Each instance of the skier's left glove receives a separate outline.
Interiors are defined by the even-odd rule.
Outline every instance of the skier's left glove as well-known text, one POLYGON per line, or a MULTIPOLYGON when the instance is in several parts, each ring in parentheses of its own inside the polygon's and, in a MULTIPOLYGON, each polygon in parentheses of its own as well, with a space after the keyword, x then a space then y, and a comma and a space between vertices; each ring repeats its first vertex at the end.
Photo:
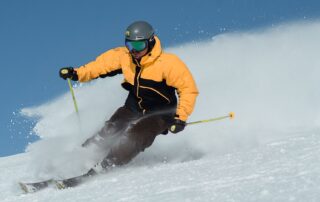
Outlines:
POLYGON ((65 80, 68 78, 74 80, 74 81, 78 81, 78 77, 77 73, 74 69, 73 67, 64 67, 60 69, 59 72, 59 76, 65 80))
POLYGON ((186 122, 179 119, 174 119, 173 123, 170 127, 169 129, 171 131, 169 132, 176 133, 183 131, 186 125, 186 122))

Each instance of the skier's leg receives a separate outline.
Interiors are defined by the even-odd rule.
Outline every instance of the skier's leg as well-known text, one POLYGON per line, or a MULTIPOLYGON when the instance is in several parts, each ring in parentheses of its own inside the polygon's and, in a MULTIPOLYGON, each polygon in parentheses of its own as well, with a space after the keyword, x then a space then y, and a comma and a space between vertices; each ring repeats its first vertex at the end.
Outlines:
POLYGON ((97 133, 93 136, 86 140, 81 146, 86 147, 93 144, 102 147, 106 145, 108 137, 115 137, 121 135, 123 130, 127 128, 129 123, 133 120, 137 118, 137 115, 125 107, 120 107, 111 117, 107 122, 106 120, 104 127, 97 133))
POLYGON ((148 147, 152 145, 156 136, 164 131, 169 127, 170 123, 160 115, 154 115, 144 118, 129 126, 125 133, 121 138, 118 144, 114 145, 109 152, 106 158, 102 161, 101 165, 103 168, 107 168, 113 165, 122 165, 127 163, 140 153, 138 152, 144 151, 148 147))

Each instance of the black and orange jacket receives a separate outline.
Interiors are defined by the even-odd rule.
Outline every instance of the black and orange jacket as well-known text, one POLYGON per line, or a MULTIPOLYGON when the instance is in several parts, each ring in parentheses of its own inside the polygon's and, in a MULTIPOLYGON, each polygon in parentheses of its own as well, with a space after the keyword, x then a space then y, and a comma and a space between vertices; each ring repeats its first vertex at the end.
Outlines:
POLYGON ((96 58, 96 60, 89 63, 76 69, 79 81, 84 82, 100 77, 113 76, 120 73, 124 74, 124 81, 122 85, 125 89, 129 91, 129 95, 126 101, 126 106, 130 108, 144 113, 157 110, 168 109, 175 107, 178 118, 184 121, 186 121, 189 115, 192 113, 198 92, 195 82, 190 72, 184 63, 175 55, 162 52, 160 41, 157 37, 155 37, 156 41, 155 45, 151 51, 142 58, 140 62, 134 61, 126 47, 120 47, 109 50, 96 58), (176 90, 180 100, 177 103, 176 90))

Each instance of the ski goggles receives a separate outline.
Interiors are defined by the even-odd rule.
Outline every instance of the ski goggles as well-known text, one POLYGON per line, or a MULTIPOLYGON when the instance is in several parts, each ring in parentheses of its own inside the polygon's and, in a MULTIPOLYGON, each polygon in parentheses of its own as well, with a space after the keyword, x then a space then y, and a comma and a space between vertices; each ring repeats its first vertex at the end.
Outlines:
POLYGON ((126 46, 131 53, 134 50, 138 52, 140 52, 146 49, 147 45, 147 40, 138 41, 134 41, 126 40, 125 43, 126 46))

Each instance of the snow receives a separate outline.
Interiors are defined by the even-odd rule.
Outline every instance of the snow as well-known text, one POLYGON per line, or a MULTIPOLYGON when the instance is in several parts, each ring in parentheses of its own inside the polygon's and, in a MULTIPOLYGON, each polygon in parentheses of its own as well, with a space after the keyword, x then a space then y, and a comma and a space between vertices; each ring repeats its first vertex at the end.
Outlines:
POLYGON ((266 29, 219 35, 208 41, 185 44, 178 47, 170 47, 167 51, 176 53, 187 63, 194 75, 200 90, 199 100, 190 121, 215 117, 235 111, 236 119, 190 126, 183 133, 159 136, 152 147, 141 154, 129 164, 94 178, 76 188, 58 191, 52 187, 34 194, 23 194, 16 182, 43 179, 50 177, 62 178, 79 174, 87 170, 103 155, 92 149, 84 149, 79 146, 85 139, 99 129, 116 108, 122 105, 126 95, 119 85, 122 78, 103 79, 79 86, 75 89, 80 111, 80 119, 73 111, 71 96, 67 93, 50 102, 39 106, 23 109, 22 114, 31 117, 39 117, 34 131, 42 139, 28 146, 26 153, 13 156, 0 158, 0 202, 67 201, 237 201, 320 201, 320 195, 320 146, 320 116, 320 98, 319 89, 320 62, 318 55, 320 48, 320 22, 314 22, 296 22, 266 29))

